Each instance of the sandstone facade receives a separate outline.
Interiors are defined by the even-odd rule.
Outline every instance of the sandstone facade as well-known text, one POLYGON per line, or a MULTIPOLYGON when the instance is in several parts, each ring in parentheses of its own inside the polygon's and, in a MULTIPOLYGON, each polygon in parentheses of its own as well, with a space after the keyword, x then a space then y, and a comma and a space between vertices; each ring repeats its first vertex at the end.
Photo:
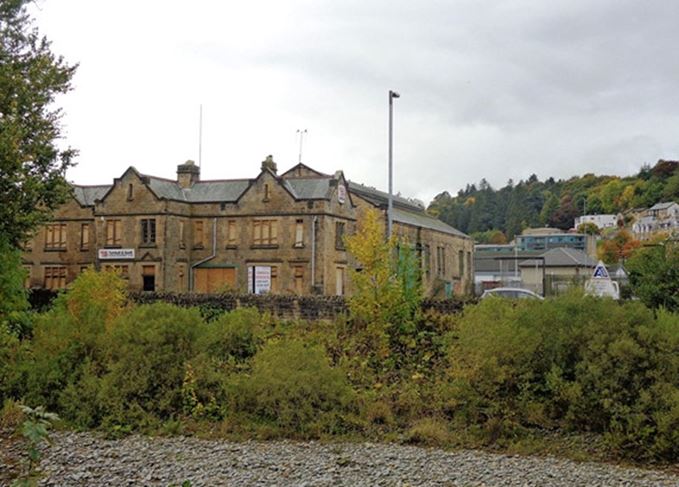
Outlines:
MULTIPOLYGON (((278 176, 273 159, 269 156, 262 164, 259 175, 255 179, 201 181, 199 168, 190 161, 177 167, 177 181, 143 175, 131 167, 108 186, 73 186, 73 197, 55 213, 54 220, 38 231, 23 253, 24 266, 29 272, 27 287, 63 288, 89 266, 117 269, 128 281, 131 290, 214 293, 223 291, 342 295, 351 293, 350 271, 355 267, 342 242, 342 235, 354 232, 362 208, 374 207, 386 213, 386 194, 346 180, 342 171, 327 176, 301 164, 278 176)), ((427 215, 421 206, 397 196, 394 200, 394 232, 406 242, 415 247, 421 258, 425 288, 428 295, 465 294, 471 290, 473 241, 464 234, 427 215)))

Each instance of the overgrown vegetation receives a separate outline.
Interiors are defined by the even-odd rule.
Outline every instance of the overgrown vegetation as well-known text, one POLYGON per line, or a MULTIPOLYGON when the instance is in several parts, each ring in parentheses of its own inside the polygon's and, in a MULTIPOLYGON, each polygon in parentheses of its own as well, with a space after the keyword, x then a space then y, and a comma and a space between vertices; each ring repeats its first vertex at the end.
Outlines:
MULTIPOLYGON (((35 314, 30 332, 20 336, 5 325, 0 329, 0 401, 17 401, 58 414, 71 428, 100 429, 114 436, 136 431, 165 434, 192 433, 249 438, 365 438, 433 445, 495 446, 523 451, 539 451, 566 435, 597 435, 600 455, 650 462, 678 460, 679 452, 679 316, 663 308, 670 301, 620 303, 572 294, 545 301, 506 301, 491 298, 453 315, 426 314, 420 310, 416 261, 406 248, 385 240, 378 219, 368 217, 358 236, 346 242, 363 267, 353 278, 360 292, 349 304, 350 314, 332 321, 285 321, 247 308, 206 314, 196 307, 181 307, 167 303, 133 304, 126 300, 123 281, 114 273, 85 271, 48 312, 35 314)), ((674 259, 668 248, 652 247, 658 259, 674 259)), ((656 265, 645 259, 649 269, 633 267, 640 276, 653 274, 656 265)))

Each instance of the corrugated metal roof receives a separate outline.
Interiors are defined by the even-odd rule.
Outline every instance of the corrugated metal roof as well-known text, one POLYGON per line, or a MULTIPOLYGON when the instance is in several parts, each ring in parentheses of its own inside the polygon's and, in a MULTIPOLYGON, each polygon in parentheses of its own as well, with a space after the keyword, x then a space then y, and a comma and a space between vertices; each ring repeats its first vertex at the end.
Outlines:
POLYGON ((393 214, 393 218, 395 222, 426 228, 453 235, 466 238, 470 238, 466 234, 427 214, 422 211, 416 212, 408 211, 398 208, 394 208, 393 214))
POLYGON ((77 201, 83 206, 93 206, 95 201, 96 200, 101 198, 111 187, 111 185, 85 186, 80 186, 72 185, 73 193, 77 201))

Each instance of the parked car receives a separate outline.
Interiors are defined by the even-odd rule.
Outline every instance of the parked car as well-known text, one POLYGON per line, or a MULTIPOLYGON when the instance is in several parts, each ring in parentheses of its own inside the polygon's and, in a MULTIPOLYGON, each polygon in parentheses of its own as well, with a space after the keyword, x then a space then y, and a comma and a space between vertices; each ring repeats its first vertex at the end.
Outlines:
POLYGON ((531 299, 544 300, 544 298, 536 293, 526 289, 518 288, 502 287, 491 289, 485 291, 482 295, 480 299, 486 298, 490 296, 493 296, 511 299, 531 299))

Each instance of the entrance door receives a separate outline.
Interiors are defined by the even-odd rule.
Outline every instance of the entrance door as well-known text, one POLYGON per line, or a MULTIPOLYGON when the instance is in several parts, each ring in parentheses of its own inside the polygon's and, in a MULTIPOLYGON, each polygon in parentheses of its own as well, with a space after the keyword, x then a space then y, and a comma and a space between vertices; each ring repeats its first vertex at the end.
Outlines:
POLYGON ((195 268, 195 292, 200 293, 208 293, 213 294, 236 288, 236 268, 195 268))
POLYGON ((143 291, 148 291, 152 292, 155 291, 155 266, 151 265, 143 265, 142 268, 143 291))

